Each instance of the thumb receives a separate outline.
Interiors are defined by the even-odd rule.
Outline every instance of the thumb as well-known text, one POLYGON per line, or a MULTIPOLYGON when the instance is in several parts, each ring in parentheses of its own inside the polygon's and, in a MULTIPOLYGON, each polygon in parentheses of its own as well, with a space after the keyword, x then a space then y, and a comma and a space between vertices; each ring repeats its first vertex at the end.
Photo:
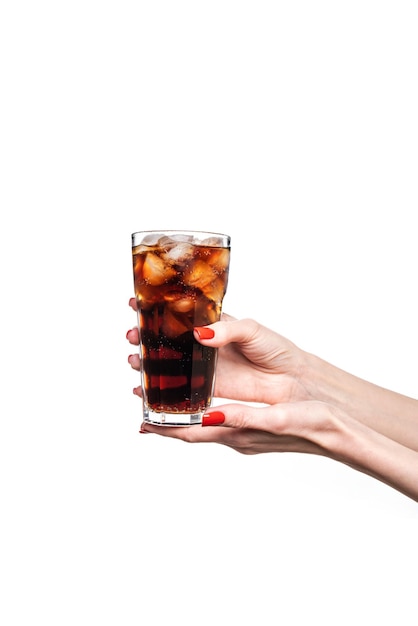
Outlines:
POLYGON ((202 427, 211 426, 220 426, 237 429, 244 429, 263 430, 277 434, 281 434, 285 427, 285 420, 283 420, 283 408, 287 405, 266 405, 266 406, 246 404, 228 404, 217 407, 214 407, 208 410, 202 417, 202 427))
POLYGON ((230 428, 264 431, 276 435, 287 435, 300 438, 315 439, 315 434, 326 429, 330 430, 329 408, 327 404, 317 401, 303 401, 299 402, 282 403, 271 405, 227 404, 211 408, 202 417, 202 427, 211 426, 220 426, 230 428))

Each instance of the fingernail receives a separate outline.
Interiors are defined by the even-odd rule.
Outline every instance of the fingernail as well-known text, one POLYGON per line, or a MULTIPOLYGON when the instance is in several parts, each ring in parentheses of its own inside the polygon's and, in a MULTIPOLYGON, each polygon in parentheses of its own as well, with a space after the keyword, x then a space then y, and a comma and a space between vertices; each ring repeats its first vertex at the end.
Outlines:
POLYGON ((214 411, 209 413, 205 413, 202 417, 202 426, 220 425, 220 424, 224 423, 225 419, 225 415, 222 412, 218 411, 214 411))
POLYGON ((205 327, 195 327, 195 329, 194 329, 197 333, 200 339, 209 339, 213 338, 215 334, 213 330, 211 328, 205 327))

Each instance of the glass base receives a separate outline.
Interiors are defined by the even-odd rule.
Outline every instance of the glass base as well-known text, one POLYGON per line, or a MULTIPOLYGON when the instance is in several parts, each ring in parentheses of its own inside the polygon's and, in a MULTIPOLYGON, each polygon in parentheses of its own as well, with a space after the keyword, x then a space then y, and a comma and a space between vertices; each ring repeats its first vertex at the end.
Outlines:
POLYGON ((192 413, 164 412, 156 412, 144 406, 143 413, 143 422, 151 424, 165 426, 189 426, 202 423, 202 417, 205 411, 192 413))

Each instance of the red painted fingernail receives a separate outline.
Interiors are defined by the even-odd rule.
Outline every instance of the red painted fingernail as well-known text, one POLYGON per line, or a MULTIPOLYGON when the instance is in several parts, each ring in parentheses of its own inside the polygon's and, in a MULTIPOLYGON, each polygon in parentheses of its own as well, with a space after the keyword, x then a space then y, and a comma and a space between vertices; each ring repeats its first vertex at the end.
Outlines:
POLYGON ((211 328, 205 327, 195 327, 195 331, 196 331, 200 339, 209 339, 213 338, 215 334, 213 330, 211 328))
POLYGON ((225 419, 225 415, 222 412, 218 411, 212 411, 214 412, 204 414, 202 417, 202 426, 220 425, 220 424, 224 423, 225 419))

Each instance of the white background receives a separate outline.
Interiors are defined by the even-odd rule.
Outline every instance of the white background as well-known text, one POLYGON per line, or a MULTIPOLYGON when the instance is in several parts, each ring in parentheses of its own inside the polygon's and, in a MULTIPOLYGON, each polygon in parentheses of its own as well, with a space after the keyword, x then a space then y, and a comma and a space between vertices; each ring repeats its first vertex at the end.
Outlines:
POLYGON ((244 457, 224 447, 185 444, 139 433, 141 404, 131 393, 139 378, 126 361, 131 350, 124 334, 137 322, 127 303, 132 293, 130 235, 134 230, 177 227, 228 232, 232 239, 232 265, 224 310, 238 317, 253 316, 305 348, 358 375, 411 396, 418 397, 417 271, 418 49, 416 3, 404 1, 165 1, 85 0, 28 2, 17 0, 0 5, 1 117, 1 348, 2 370, 0 459, 1 478, 0 615, 3 626, 211 624, 310 625, 416 624, 417 504, 379 482, 329 460, 292 454, 244 457))

